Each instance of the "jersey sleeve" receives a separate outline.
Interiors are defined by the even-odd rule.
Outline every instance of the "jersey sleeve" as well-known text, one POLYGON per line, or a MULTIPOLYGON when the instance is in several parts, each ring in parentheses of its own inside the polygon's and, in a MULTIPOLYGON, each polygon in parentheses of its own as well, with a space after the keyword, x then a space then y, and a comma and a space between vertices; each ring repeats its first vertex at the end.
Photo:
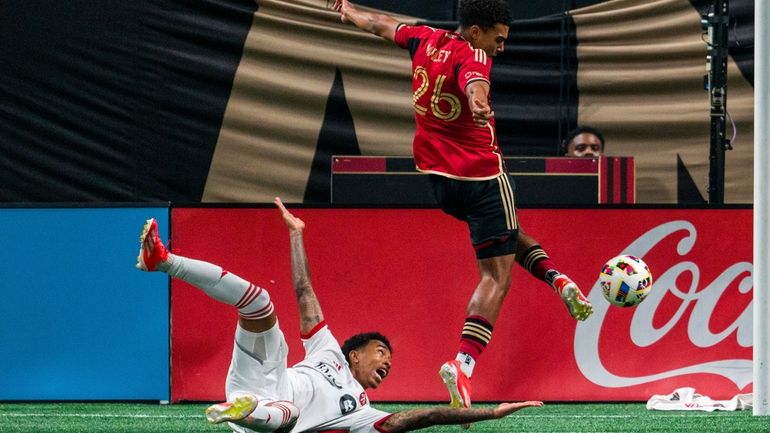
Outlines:
POLYGON ((464 92, 467 86, 473 82, 481 80, 489 83, 492 64, 492 61, 482 49, 474 49, 469 46, 458 55, 458 62, 456 67, 457 75, 457 82, 460 90, 464 92))
POLYGON ((414 44, 410 41, 419 40, 428 37, 436 29, 426 26, 415 26, 401 23, 397 27, 394 38, 394 42, 401 48, 409 49, 414 44))
POLYGON ((414 31, 414 27, 406 24, 401 23, 397 27, 394 37, 394 41, 398 46, 402 48, 406 48, 411 35, 414 31))
POLYGON ((355 416, 350 429, 350 433, 388 433, 380 426, 393 414, 379 410, 368 405, 356 412, 355 416))
POLYGON ((305 358, 324 352, 334 352, 341 353, 341 349, 339 344, 325 323, 319 325, 322 325, 311 331, 311 335, 303 336, 302 342, 305 349, 305 358))

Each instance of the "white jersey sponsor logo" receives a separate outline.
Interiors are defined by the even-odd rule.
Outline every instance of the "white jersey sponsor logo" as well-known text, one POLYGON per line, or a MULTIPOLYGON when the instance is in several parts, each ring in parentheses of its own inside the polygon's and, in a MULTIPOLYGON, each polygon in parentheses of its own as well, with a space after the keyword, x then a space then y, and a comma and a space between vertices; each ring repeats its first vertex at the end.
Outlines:
POLYGON ((339 389, 344 388, 337 383, 338 371, 335 367, 326 362, 320 361, 312 367, 321 374, 330 384, 339 389))

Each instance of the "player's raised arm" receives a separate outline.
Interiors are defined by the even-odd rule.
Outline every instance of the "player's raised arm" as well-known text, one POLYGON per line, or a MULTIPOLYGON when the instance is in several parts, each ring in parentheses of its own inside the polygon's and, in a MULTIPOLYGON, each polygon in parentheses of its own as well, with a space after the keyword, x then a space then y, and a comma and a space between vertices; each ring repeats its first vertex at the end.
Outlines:
POLYGON ((394 41, 396 29, 399 23, 396 19, 388 15, 379 13, 374 13, 360 10, 347 0, 335 0, 334 9, 340 12, 341 21, 345 23, 350 22, 360 29, 384 38, 391 41, 394 41))
POLYGON ((544 405, 542 401, 526 401, 514 403, 502 403, 494 408, 470 408, 458 409, 447 407, 442 407, 408 410, 395 413, 388 418, 381 426, 386 432, 393 433, 411 431, 435 425, 465 424, 480 421, 503 418, 518 410, 530 407, 539 407, 544 405))
POLYGON ((276 205, 280 210, 290 234, 291 257, 292 277, 300 315, 300 329, 302 334, 308 334, 313 328, 324 320, 321 308, 313 290, 308 262, 306 257, 302 233, 306 224, 286 209, 280 198, 276 197, 274 201, 276 205))

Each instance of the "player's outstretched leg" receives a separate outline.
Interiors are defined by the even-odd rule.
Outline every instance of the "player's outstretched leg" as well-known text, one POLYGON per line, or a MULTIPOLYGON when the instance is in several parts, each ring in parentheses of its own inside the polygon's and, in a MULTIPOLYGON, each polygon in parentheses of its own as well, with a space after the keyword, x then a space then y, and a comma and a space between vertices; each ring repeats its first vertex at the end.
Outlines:
POLYGON ((150 271, 162 271, 173 277, 178 278, 202 290, 211 297, 219 301, 236 307, 239 311, 240 319, 260 321, 269 317, 274 313, 274 307, 269 295, 268 291, 224 270, 218 266, 204 261, 192 259, 170 253, 164 245, 158 233, 158 225, 156 220, 151 218, 144 225, 140 238, 140 248, 136 266, 139 270, 150 271))
POLYGON ((593 312, 591 303, 585 297, 578 287, 568 276, 561 274, 554 279, 553 286, 561 298, 568 309, 571 316, 577 320, 586 320, 593 312))
POLYGON ((577 320, 586 320, 592 313, 592 306, 574 282, 567 276, 561 273, 547 254, 534 238, 520 231, 516 257, 519 264, 535 277, 549 284, 563 300, 571 316, 577 320))
POLYGON ((216 424, 224 422, 231 422, 258 432, 266 432, 287 433, 291 431, 296 424, 299 416, 299 409, 289 401, 272 401, 260 402, 254 395, 243 395, 230 402, 226 402, 213 405, 206 409, 206 415, 209 423, 216 424))

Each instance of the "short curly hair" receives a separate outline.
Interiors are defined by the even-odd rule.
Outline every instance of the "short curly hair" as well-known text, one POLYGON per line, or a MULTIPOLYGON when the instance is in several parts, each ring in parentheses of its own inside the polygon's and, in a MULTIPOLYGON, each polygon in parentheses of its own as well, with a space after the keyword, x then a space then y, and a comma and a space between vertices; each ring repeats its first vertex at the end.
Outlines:
POLYGON ((605 144, 605 140, 603 136, 599 130, 590 126, 586 125, 582 125, 570 131, 569 131, 564 139, 561 143, 561 153, 566 154, 570 142, 577 136, 584 133, 589 133, 595 135, 599 139, 601 146, 601 151, 604 151, 605 144))
POLYGON ((367 332, 354 335, 346 340, 341 347, 342 352, 344 355, 347 362, 350 363, 349 354, 351 351, 359 349, 367 345, 370 341, 375 340, 382 342, 392 354, 392 347, 387 337, 378 332, 367 332))
POLYGON ((477 25, 485 30, 493 27, 497 24, 511 25, 511 13, 508 3, 504 0, 460 0, 458 7, 458 18, 461 26, 466 28, 477 25))

